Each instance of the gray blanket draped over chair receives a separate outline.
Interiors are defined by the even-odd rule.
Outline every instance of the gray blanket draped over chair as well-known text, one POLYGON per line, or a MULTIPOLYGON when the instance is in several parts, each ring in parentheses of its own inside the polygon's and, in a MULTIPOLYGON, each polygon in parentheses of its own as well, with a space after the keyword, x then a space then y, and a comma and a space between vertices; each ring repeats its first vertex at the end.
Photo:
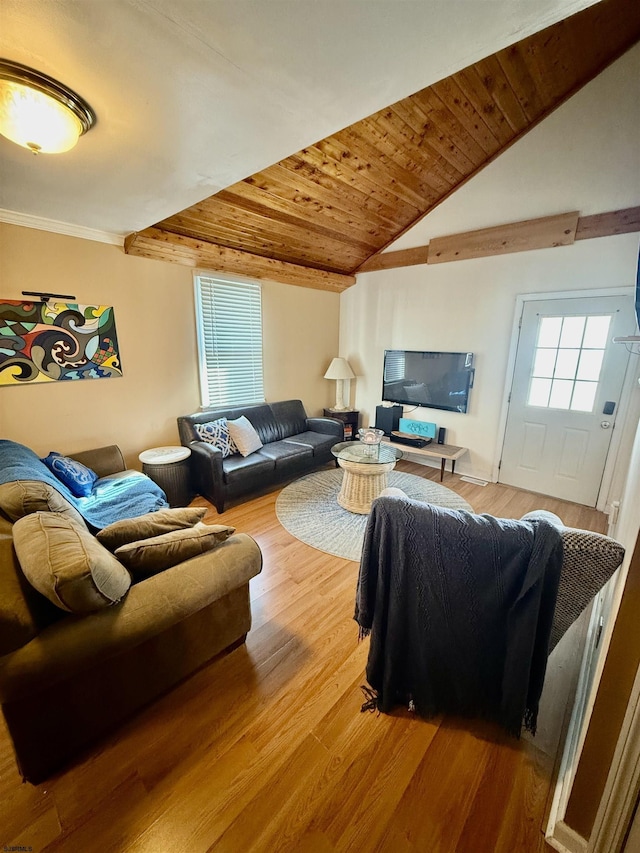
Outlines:
POLYGON ((495 720, 516 736, 523 726, 535 732, 538 704, 544 680, 550 635, 562 563, 562 542, 559 530, 545 520, 517 521, 453 510, 404 499, 382 497, 374 503, 366 531, 358 581, 355 616, 362 636, 371 634, 366 678, 375 692, 377 708, 386 713, 398 704, 414 706, 417 714, 429 718, 441 712, 495 720))

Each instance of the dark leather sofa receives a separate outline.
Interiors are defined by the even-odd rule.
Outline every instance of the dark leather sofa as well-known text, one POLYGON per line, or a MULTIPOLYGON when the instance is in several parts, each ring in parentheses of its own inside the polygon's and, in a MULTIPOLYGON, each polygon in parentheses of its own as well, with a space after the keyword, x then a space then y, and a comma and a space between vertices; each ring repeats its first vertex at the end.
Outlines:
POLYGON ((193 490, 211 501, 221 514, 224 510, 226 500, 244 495, 308 472, 332 460, 331 447, 344 439, 344 423, 333 418, 308 418, 300 399, 273 403, 231 408, 217 408, 179 417, 178 426, 181 443, 191 449, 191 473, 193 490), (194 424, 202 424, 224 417, 232 421, 243 415, 253 424, 263 444, 262 448, 246 457, 237 454, 224 458, 220 450, 200 440, 194 424))

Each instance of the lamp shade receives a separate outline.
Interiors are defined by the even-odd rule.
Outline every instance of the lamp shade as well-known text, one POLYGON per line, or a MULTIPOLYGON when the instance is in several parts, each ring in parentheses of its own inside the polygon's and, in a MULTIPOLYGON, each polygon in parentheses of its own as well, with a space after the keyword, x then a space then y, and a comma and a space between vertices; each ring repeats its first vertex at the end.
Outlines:
POLYGON ((355 378, 355 375, 348 362, 345 358, 337 357, 332 359, 332 361, 328 369, 324 375, 325 380, 326 379, 342 380, 355 378))
POLYGON ((76 93, 43 74, 19 64, 0 59, 0 133, 15 143, 36 153, 62 153, 74 147, 78 140, 95 122, 95 115, 89 106, 76 93))

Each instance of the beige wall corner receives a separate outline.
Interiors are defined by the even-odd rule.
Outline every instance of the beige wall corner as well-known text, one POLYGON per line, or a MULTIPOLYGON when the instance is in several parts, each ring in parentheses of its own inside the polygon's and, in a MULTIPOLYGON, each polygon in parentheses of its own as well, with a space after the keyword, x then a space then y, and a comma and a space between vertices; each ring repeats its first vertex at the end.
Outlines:
MULTIPOLYGON (((0 224, 0 298, 23 300, 22 291, 45 291, 74 294, 78 303, 113 305, 123 371, 121 378, 33 384, 25 387, 0 387, 0 436, 23 443, 42 455, 50 451, 73 452, 111 443, 120 444, 128 464, 139 469, 138 452, 153 446, 179 443, 175 417, 196 410, 200 404, 192 270, 175 265, 127 256, 120 247, 18 226, 0 224)), ((339 294, 263 282, 263 328, 265 359, 265 391, 268 401, 300 396, 310 414, 318 414, 331 401, 332 385, 322 378, 328 362, 338 352, 339 294)))

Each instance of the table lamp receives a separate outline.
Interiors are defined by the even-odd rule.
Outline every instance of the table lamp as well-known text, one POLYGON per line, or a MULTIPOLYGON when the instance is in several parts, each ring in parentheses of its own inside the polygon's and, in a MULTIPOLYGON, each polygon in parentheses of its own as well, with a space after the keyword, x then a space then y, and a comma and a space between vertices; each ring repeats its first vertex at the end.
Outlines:
POLYGON ((348 409, 344 404, 344 381, 356 377, 346 359, 339 357, 335 357, 332 361, 328 369, 324 375, 324 379, 332 379, 336 380, 336 399, 335 406, 331 409, 334 411, 344 411, 348 409))

